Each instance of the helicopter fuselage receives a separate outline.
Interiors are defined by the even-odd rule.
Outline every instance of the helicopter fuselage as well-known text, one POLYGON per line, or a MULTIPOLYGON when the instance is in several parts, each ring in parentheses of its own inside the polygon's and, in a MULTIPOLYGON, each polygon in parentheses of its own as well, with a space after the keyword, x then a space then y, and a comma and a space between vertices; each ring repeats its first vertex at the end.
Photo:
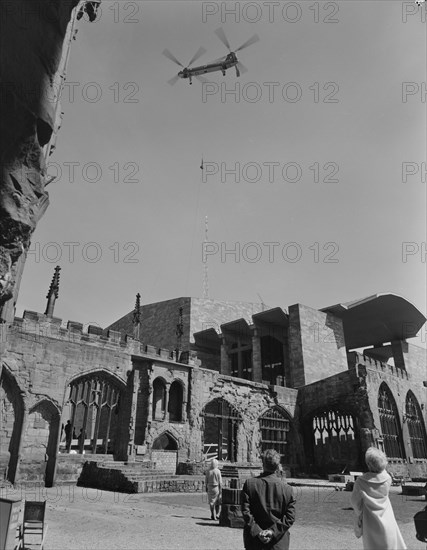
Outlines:
POLYGON ((204 65, 191 68, 186 68, 179 72, 178 76, 184 79, 189 78, 191 83, 191 79, 193 76, 197 76, 213 72, 221 71, 225 76, 225 71, 230 68, 237 65, 238 61, 236 54, 232 52, 221 61, 216 62, 204 65))

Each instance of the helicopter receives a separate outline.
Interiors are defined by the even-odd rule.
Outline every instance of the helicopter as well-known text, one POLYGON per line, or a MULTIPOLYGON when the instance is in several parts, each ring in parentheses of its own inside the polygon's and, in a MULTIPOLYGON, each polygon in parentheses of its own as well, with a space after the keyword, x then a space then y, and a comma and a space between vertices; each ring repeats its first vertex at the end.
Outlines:
POLYGON ((222 27, 214 32, 229 51, 227 55, 215 60, 208 64, 191 68, 190 66, 207 51, 201 46, 185 68, 167 48, 161 53, 183 68, 178 74, 168 81, 173 86, 180 78, 189 79, 189 84, 192 84, 192 78, 194 77, 203 82, 207 81, 201 76, 207 73, 221 71, 225 77, 226 70, 234 66, 237 78, 248 70, 238 59, 235 53, 259 41, 258 35, 254 35, 238 48, 234 51, 231 51, 231 47, 222 27))

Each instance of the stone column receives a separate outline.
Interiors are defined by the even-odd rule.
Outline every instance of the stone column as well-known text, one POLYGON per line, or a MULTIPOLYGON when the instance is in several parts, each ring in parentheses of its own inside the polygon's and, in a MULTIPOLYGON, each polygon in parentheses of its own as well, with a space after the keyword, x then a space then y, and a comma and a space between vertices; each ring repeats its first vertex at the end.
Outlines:
POLYGON ((224 336, 222 336, 221 346, 220 363, 220 372, 221 374, 230 375, 230 368, 229 359, 228 355, 224 336))
POLYGON ((401 340, 391 341, 392 350, 393 354, 394 363, 396 367, 401 369, 406 370, 404 354, 405 344, 407 349, 407 342, 401 340))
POLYGON ((139 370, 134 368, 132 375, 132 383, 133 383, 131 399, 131 410, 129 422, 129 434, 128 443, 127 462, 134 462, 136 454, 134 440, 135 442, 135 428, 136 424, 137 404, 140 383, 139 374, 139 370))
POLYGON ((165 401, 164 420, 167 422, 169 422, 169 413, 168 409, 169 399, 169 395, 171 384, 172 383, 166 383, 165 390, 165 401))
POLYGON ((262 382, 262 369, 261 346, 261 341, 258 330, 257 328, 253 328, 252 337, 252 378, 254 382, 262 382))

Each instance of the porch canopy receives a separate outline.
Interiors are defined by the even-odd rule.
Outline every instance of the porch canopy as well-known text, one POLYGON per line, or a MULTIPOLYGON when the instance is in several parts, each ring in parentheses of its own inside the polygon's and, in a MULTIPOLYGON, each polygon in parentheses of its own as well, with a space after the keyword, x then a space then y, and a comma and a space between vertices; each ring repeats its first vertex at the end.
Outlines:
POLYGON ((345 339, 347 350, 369 346, 378 346, 396 340, 403 340, 416 336, 426 320, 425 316, 411 303, 401 296, 390 293, 381 293, 357 300, 326 307, 320 310, 326 313, 330 313, 342 319, 343 323, 345 339))

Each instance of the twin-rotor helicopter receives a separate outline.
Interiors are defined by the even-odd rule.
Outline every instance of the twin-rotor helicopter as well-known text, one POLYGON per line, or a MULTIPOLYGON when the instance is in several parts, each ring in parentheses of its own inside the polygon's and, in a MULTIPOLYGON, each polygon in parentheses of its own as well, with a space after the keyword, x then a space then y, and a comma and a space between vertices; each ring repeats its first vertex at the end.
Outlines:
POLYGON ((192 64, 207 51, 201 46, 186 67, 166 48, 162 53, 170 60, 182 67, 182 70, 172 78, 168 80, 169 84, 174 85, 180 78, 184 79, 188 78, 191 85, 193 76, 203 82, 207 82, 201 75, 212 72, 220 71, 225 77, 226 70, 234 66, 235 68, 237 77, 247 72, 247 68, 238 60, 236 53, 259 41, 258 35, 254 35, 238 48, 231 52, 231 47, 223 29, 219 28, 214 32, 229 51, 229 54, 202 66, 191 67, 192 64))

